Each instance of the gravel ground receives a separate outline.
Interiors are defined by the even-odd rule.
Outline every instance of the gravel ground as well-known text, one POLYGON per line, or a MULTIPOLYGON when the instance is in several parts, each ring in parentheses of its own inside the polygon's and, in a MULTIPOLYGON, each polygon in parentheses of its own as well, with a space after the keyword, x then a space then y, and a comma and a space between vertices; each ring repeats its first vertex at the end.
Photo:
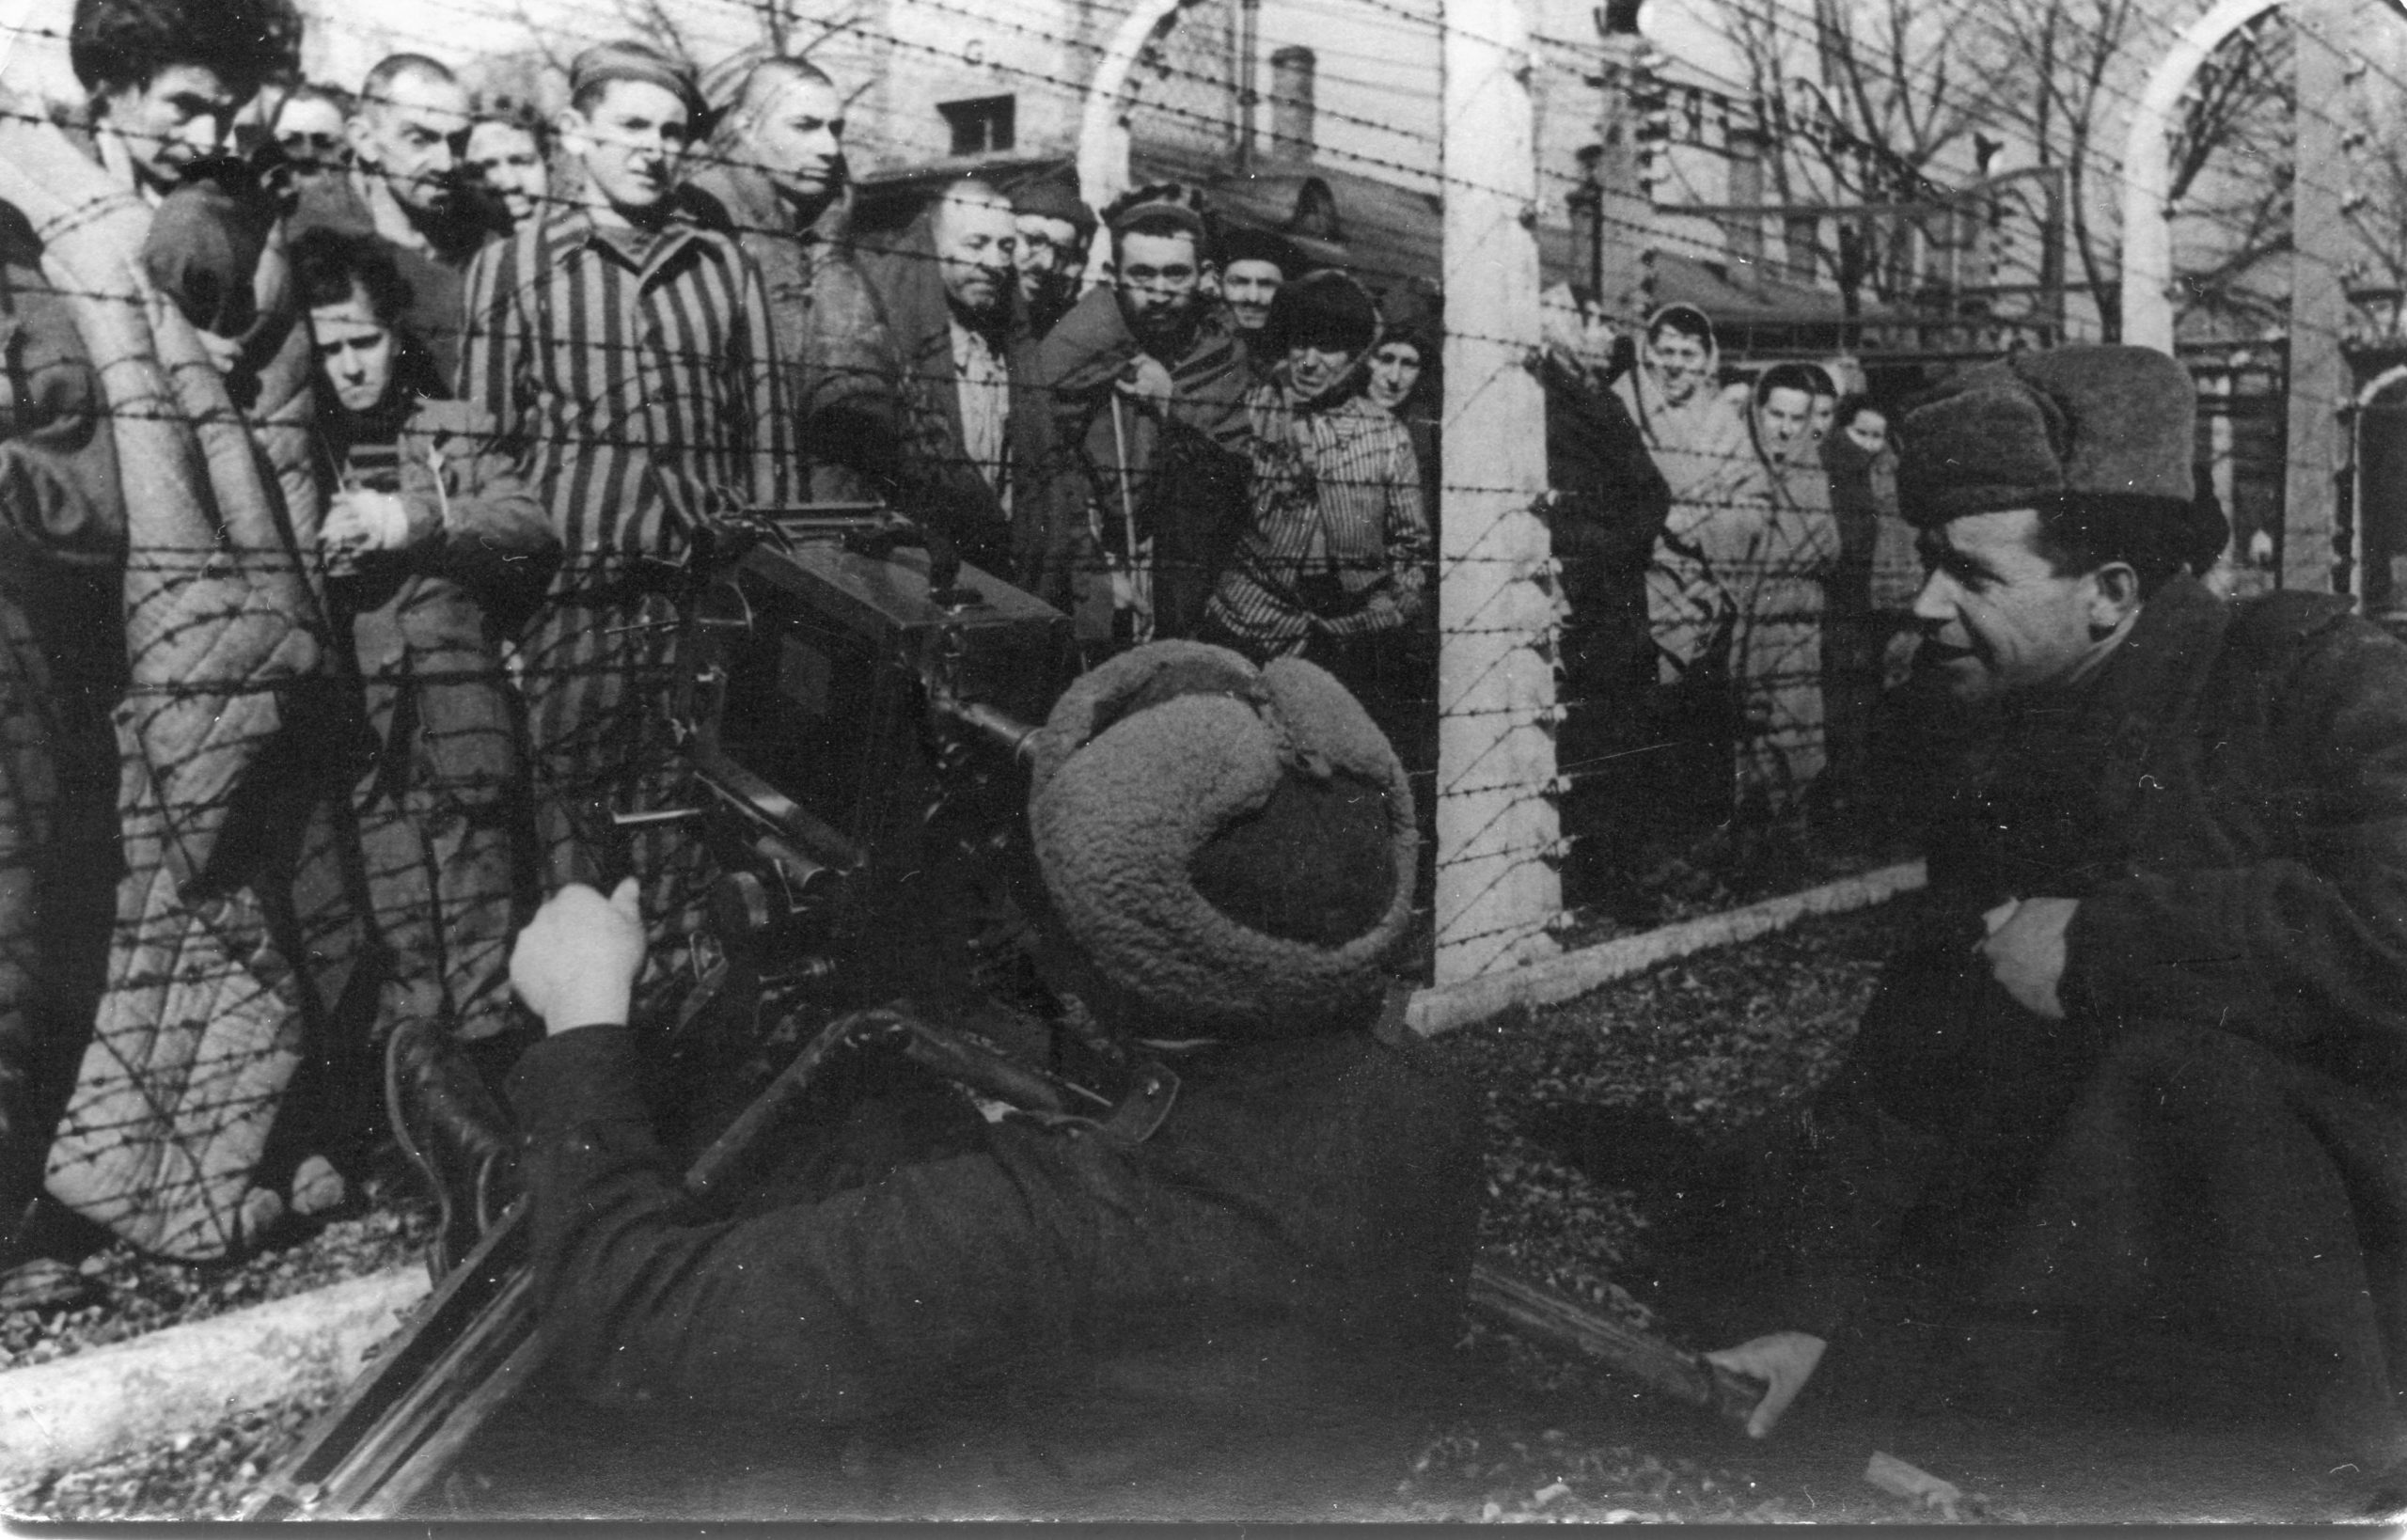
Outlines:
POLYGON ((427 1212, 413 1204, 394 1203, 294 1232, 285 1240, 236 1264, 198 1266, 142 1257, 120 1242, 84 1257, 79 1266, 87 1292, 71 1308, 0 1313, 0 1371, 40 1363, 90 1348, 386 1269, 421 1258, 432 1229, 427 1212))

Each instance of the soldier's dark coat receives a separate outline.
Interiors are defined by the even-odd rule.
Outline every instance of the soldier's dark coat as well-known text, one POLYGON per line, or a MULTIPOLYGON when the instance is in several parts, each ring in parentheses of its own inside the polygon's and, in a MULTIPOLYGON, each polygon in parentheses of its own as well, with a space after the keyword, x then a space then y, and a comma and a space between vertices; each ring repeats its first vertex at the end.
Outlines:
POLYGON ((634 1036, 600 1026, 552 1038, 523 1057, 510 1087, 526 1132, 539 1299, 587 1392, 637 1408, 644 1427, 683 1432, 679 1465, 702 1466, 765 1426, 795 1467, 808 1466, 810 1430, 850 1429, 845 1467, 924 1446, 934 1418, 954 1469, 919 1471, 892 1499, 932 1512, 944 1501, 920 1480, 960 1475, 965 1459, 999 1512, 1034 1479, 1038 1511, 1061 1512, 1062 1468, 1138 1436, 1156 1459, 1209 1465, 1226 1453, 1184 1446, 1201 1408, 1234 1408, 1299 1438, 1354 1388, 1373 1404, 1402 1396, 1397 1363, 1441 1365, 1459 1323, 1477 1202, 1476 1124, 1467 1094, 1418 1060, 1354 1029, 1284 1042, 1230 1044, 1178 1062, 1184 1084, 1168 1119, 1148 1141, 968 1117, 905 1117, 900 1101, 860 1105, 843 1128, 820 1123, 795 1136, 842 1152, 793 1169, 778 1206, 714 1218, 687 1201, 653 1139, 634 1036), (1043 1425, 1070 1442, 987 1463, 999 1438, 1046 1443, 1043 1425))
POLYGON ((1820 1317, 1786 1323, 1829 1329, 1857 1272, 1917 1202, 1940 1202, 1986 1232, 1982 1296, 1990 1310, 2065 1327, 2092 1349, 2144 1341, 2271 1360, 2312 1395, 2328 1428, 2366 1451, 2401 1448, 2400 1387, 2407 1386, 2407 648, 2349 613, 2345 598, 2285 592, 2231 605, 2181 575, 2148 599, 2132 634, 2090 683, 2022 703, 1945 815, 1930 850, 1932 884, 1947 915, 1934 940, 1896 966, 1824 1107, 1870 1104, 1880 1132, 1841 1155, 1849 1179, 1829 1185, 1809 1273, 1820 1317), (2067 1020, 2043 1022, 2008 999, 1971 951, 1979 912, 2006 898, 2078 898, 2060 992, 2067 1020))

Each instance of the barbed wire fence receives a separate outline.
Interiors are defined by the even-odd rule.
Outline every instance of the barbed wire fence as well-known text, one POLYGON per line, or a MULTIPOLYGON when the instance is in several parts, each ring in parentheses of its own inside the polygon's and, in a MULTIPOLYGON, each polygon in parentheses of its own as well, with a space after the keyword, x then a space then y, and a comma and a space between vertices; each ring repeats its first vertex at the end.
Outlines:
MULTIPOLYGON (((735 36, 753 24, 794 52, 961 67, 951 26, 999 40, 976 69, 1031 123, 1080 124, 1078 134, 984 151, 865 180, 852 253, 897 285, 938 285, 942 261, 910 216, 960 174, 1011 186, 1076 166, 1093 205, 1143 181, 1192 181, 1228 227, 1267 229, 1361 281, 1417 353, 1418 385, 1359 430, 1408 451, 1366 459, 1306 440, 1285 463, 1248 462, 1253 526, 1348 518, 1346 542, 1263 543, 1252 575, 1282 610, 1306 609, 1408 766, 1426 840, 1410 975, 1444 985, 1526 965, 1580 942, 1909 854, 1916 698, 1909 681, 1911 539, 1881 496, 1882 452, 1859 455, 1839 499, 1822 452, 1855 422, 1816 416, 1817 397, 1861 396, 1884 415, 1946 370, 2007 350, 2097 336, 2103 299, 2067 298, 2063 174, 2005 176, 1862 207, 1754 206, 1765 115, 1746 84, 1693 66, 1675 84, 1625 38, 1591 42, 1532 31, 1511 4, 1317 0, 1319 101, 1292 71, 1259 88, 1260 18, 1238 0, 1158 0, 1106 26, 960 0, 916 0, 913 26, 848 9, 818 30, 736 0, 690 0, 700 33, 735 36), (1648 321, 1664 301, 1690 302, 1720 323, 1693 437, 1659 423, 1667 391, 1643 356, 1648 321), (1329 101, 1403 58, 1422 59, 1428 86, 1382 117, 1329 101), (1604 425, 1620 411, 1653 441, 1613 460, 1604 425), (1676 160, 1689 186, 1676 203, 1641 171, 1676 160), (1637 486, 1650 467, 1681 474, 1651 513, 1637 486), (1725 196, 1693 196, 1720 166, 1725 196)), ((181 594, 243 570, 312 663, 231 674, 206 650, 167 676, 135 657, 117 741, 155 817, 74 846, 33 837, 9 847, 31 886, 124 865, 106 991, 51 1171, 88 1214, 171 1254, 214 1255, 248 1242, 263 1165, 304 1147, 275 1123, 298 1094, 373 1123, 371 1050, 401 1014, 438 1014, 465 1038, 496 1037, 505 937, 532 888, 521 820, 524 696, 595 684, 594 699, 646 702, 668 688, 669 630, 659 591, 621 591, 639 553, 575 552, 551 601, 611 590, 611 645, 516 660, 466 637, 397 679, 358 624, 386 604, 330 567, 317 541, 323 505, 344 482, 301 435, 268 540, 134 529, 128 589, 181 594), (192 771, 132 722, 265 698, 275 706, 218 748, 248 767, 197 798, 179 794, 192 771), (175 831, 192 822, 244 830, 235 858, 180 862, 175 831)), ((2306 570, 2262 557, 2300 493, 2284 476, 2299 333, 2192 353, 2201 385, 2200 470, 2236 531, 2223 581, 2263 586, 2306 570)), ((965 462, 940 430, 952 360, 900 355, 885 381, 911 429, 887 489, 904 502, 963 475, 1062 510, 1073 533, 1127 490, 1074 452, 1102 397, 1031 371, 1035 349, 1015 355, 1013 390, 1060 430, 1048 451, 965 462)), ((672 464, 694 448, 653 391, 608 389, 549 421, 547 451, 570 462, 629 453, 672 464)), ((202 505, 228 496, 190 388, 107 401, 118 439, 183 454, 202 505)), ((670 356, 656 336, 579 341, 623 380, 695 371, 735 392, 728 354, 670 356)), ((484 8, 433 0, 418 13, 376 18, 375 36, 457 65, 446 38, 484 8)), ((534 449, 523 420, 453 448, 524 465, 534 449)), ((177 623, 223 630, 260 619, 236 591, 177 623)), ((758 171, 748 149, 697 147, 688 170, 758 171)), ((2300 159, 2293 187, 2336 196, 2346 166, 2300 159)), ((1231 419, 1286 434, 1272 397, 1237 398, 1231 419)), ((861 159, 925 134, 856 124, 861 159)), ((1072 540, 1074 580, 1109 580, 1097 545, 1072 540)), ((64 305, 123 305, 124 293, 58 284, 64 305)), ((2337 134, 2342 105, 2306 98, 2296 113, 2337 134)), ((645 797, 676 794, 653 764, 628 763, 645 797)), ((545 305, 558 274, 536 272, 511 303, 545 305)), ((2336 414, 2353 392, 2324 378, 2312 410, 2336 414)), ((723 433, 720 452, 768 455, 749 429, 723 433)), ((796 488, 799 465, 761 466, 762 484, 796 488)), ((2088 173, 2111 185, 2121 170, 2094 144, 2088 173)), ((38 743, 44 776, 84 762, 38 743)), ((2295 266, 2338 268, 2338 252, 2298 250, 2295 266)), ((27 23, 17 40, 63 42, 59 30, 27 23)), ((217 427, 243 420, 229 400, 204 414, 217 427)), ((30 647, 24 688, 48 689, 30 647)), ((790 237, 731 220, 733 238, 790 237)), ((2291 47, 2337 46, 2303 25, 2291 47)))

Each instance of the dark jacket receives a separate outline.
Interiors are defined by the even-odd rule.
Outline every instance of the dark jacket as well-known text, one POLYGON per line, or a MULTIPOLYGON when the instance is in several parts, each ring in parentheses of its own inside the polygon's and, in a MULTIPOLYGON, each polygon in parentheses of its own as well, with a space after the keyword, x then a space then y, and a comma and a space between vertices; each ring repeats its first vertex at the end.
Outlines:
MULTIPOLYGON (((1010 375, 1008 418, 1004 437, 1009 510, 966 451, 952 337, 952 313, 936 265, 930 212, 913 223, 890 247, 863 259, 872 287, 883 306, 893 345, 893 392, 904 407, 893 496, 906 513, 952 536, 967 559, 1023 586, 1046 523, 1052 421, 1039 379, 1036 344, 1014 313, 996 342, 1010 375)), ((1007 275, 1006 304, 1016 304, 1007 275)))
POLYGON ((1191 341, 1180 358, 1163 360, 1174 386, 1166 410, 1157 415, 1131 404, 1114 385, 1141 352, 1109 285, 1093 290, 1048 333, 1039 352, 1039 373, 1050 399, 1062 464, 1046 535, 1044 596, 1078 611, 1081 637, 1093 638, 1099 613, 1108 630, 1110 597, 1104 553, 1123 553, 1127 526, 1154 543, 1156 636, 1168 638, 1194 635, 1235 541, 1251 516, 1249 467, 1251 428, 1244 401, 1253 381, 1244 346, 1228 329, 1220 306, 1208 305, 1191 341))
POLYGON ((1864 1204, 1835 1223, 1834 1265, 1870 1261, 1877 1232, 1936 1192, 1952 1214, 1984 1216, 1982 1294, 1993 1308, 2079 1325, 2232 1344, 2273 1344, 2350 1440, 2407 1436, 2395 1391, 2407 1377, 2407 1258, 2398 1244, 2407 1208, 2407 651, 2333 597, 2283 591, 2233 605, 2179 575, 2148 599, 2132 632, 2091 682, 2016 706, 1932 836, 1929 865, 1942 927, 1894 967, 1837 1081, 1908 1132, 1848 1182, 1864 1204), (1969 951, 1981 912, 2007 897, 2078 899, 2059 992, 2067 1019, 2042 1022, 2006 998, 1969 951))
MULTIPOLYGON (((347 627, 356 661, 371 755, 353 793, 372 912, 389 965, 386 1009, 442 1022, 464 1036, 487 1037, 508 1026, 507 956, 519 886, 511 823, 525 777, 517 717, 496 644, 544 592, 558 547, 544 510, 497 443, 494 419, 461 401, 418 399, 395 436, 397 485, 411 524, 407 549, 372 558, 359 573, 331 583, 336 623, 347 627)), ((324 440, 329 499, 344 474, 348 446, 324 440)), ((339 432, 346 420, 322 404, 321 432, 339 432)))
POLYGON ((1655 658, 1648 628, 1645 582, 1649 561, 1671 508, 1671 491, 1632 419, 1619 400, 1550 349, 1538 371, 1546 406, 1549 485, 1554 495, 1546 515, 1569 615, 1563 629, 1566 692, 1573 698, 1632 701, 1653 678, 1655 658))
POLYGON ((808 497, 817 501, 867 501, 896 496, 908 419, 902 362, 883 308, 848 239, 850 196, 832 201, 810 228, 794 231, 789 209, 766 175, 730 161, 708 168, 687 185, 703 216, 735 234, 763 275, 772 309, 779 356, 787 372, 789 401, 796 412, 808 497))
MULTIPOLYGON (((1112 1376, 1102 1365, 1149 1363, 1194 1397, 1264 1369, 1266 1344, 1300 1344, 1322 1362, 1366 1362, 1442 1350, 1458 1328, 1476 1204, 1475 1120, 1466 1094, 1417 1059, 1356 1031, 1219 1048, 1181 1061, 1182 1087, 1170 1117, 1148 1141, 955 1113, 948 1136, 892 1152, 876 1169, 824 1176, 786 1203, 734 1219, 703 1212, 684 1195, 653 1138, 635 1038, 625 1028, 587 1028, 547 1040, 522 1058, 510 1085, 525 1131, 540 1311, 590 1391, 696 1415, 777 1418, 791 1425, 858 1424, 969 1400, 998 1377, 1062 1383, 1072 1398, 1112 1376)), ((833 1139, 841 1109, 815 1125, 833 1139)))

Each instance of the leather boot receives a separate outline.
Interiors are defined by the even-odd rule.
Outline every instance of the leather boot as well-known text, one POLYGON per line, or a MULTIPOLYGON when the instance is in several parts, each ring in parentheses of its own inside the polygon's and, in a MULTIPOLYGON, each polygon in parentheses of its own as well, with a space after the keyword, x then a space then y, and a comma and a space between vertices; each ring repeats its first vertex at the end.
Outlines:
POLYGON ((388 1038, 385 1056, 386 1111, 397 1140, 431 1187, 438 1207, 438 1221, 429 1265, 438 1281, 461 1262, 515 1198, 514 1133, 510 1118, 474 1066, 435 1022, 415 1018, 398 1025, 388 1038))

